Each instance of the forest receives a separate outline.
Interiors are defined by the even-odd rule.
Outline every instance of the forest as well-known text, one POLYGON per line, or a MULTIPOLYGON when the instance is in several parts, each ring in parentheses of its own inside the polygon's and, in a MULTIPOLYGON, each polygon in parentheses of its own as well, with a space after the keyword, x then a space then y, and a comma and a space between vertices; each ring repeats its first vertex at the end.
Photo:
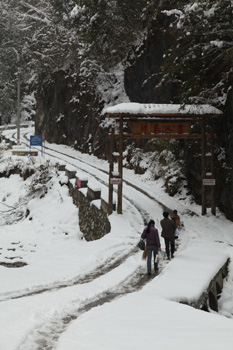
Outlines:
MULTIPOLYGON (((202 1, 179 0, 175 1, 157 0, 72 0, 30 1, 0 0, 1 17, 0 74, 0 110, 1 124, 14 123, 16 116, 17 84, 20 80, 21 120, 34 120, 37 135, 45 131, 46 141, 67 144, 83 152, 93 153, 99 157, 107 157, 106 138, 108 126, 101 114, 104 107, 113 105, 121 102, 199 104, 210 104, 223 111, 224 117, 215 123, 216 143, 215 150, 217 169, 217 204, 227 217, 233 220, 233 139, 233 96, 232 92, 233 80, 233 1, 212 0, 202 1)), ((174 190, 179 191, 179 184, 187 180, 189 190, 197 202, 200 202, 199 179, 200 159, 196 156, 200 152, 198 143, 190 142, 162 142, 156 141, 143 144, 132 143, 126 145, 128 162, 134 170, 142 173, 145 169, 139 164, 145 153, 151 152, 159 156, 150 158, 159 162, 167 161, 158 155, 165 149, 173 154, 179 164, 180 180, 172 190, 170 195, 174 195, 174 190)), ((169 192, 169 177, 165 177, 169 192)), ((154 178, 165 175, 157 172, 154 178)))

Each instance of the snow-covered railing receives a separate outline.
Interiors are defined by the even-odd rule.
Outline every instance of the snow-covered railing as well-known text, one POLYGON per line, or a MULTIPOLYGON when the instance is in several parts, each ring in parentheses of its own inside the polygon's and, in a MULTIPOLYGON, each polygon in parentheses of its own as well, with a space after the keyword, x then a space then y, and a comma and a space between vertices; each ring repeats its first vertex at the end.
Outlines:
MULTIPOLYGON (((95 240, 100 238, 111 231, 111 227, 107 214, 108 210, 108 204, 105 200, 101 198, 102 194, 102 189, 99 182, 95 180, 91 179, 87 179, 86 174, 81 172, 77 172, 74 168, 70 167, 66 167, 65 172, 69 189, 70 195, 72 196, 74 204, 79 208, 79 225, 80 229, 84 236, 87 241, 95 240)), ((63 184, 65 183, 63 180, 63 184)))
MULTIPOLYGON (((82 191, 82 192, 90 202, 105 213, 108 214, 108 192, 107 188, 102 188, 99 182, 93 179, 89 180, 84 172, 78 171, 74 167, 67 165, 63 167, 59 166, 59 170, 64 171, 69 183, 71 184, 73 188, 82 191), (83 189, 87 189, 84 192, 83 189)), ((116 211, 116 200, 113 200, 113 210, 116 211)))
POLYGON ((68 179, 72 179, 76 177, 76 174, 77 170, 75 168, 66 166, 65 171, 65 173, 68 178, 68 179))

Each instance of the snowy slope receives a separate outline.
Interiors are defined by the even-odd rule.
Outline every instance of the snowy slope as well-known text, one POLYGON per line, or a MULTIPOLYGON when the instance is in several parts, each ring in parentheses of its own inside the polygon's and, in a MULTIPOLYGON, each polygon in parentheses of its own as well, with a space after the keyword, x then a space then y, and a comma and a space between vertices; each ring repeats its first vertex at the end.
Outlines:
MULTIPOLYGON (((78 224, 78 210, 73 204, 66 187, 59 184, 60 175, 53 171, 47 194, 43 198, 29 197, 30 178, 24 182, 18 175, 11 175, 9 179, 0 178, 1 190, 0 262, 8 262, 22 261, 28 265, 18 268, 9 268, 0 265, 1 288, 0 293, 0 323, 1 327, 0 350, 33 349, 81 350, 92 349, 141 349, 152 344, 167 349, 173 347, 181 349, 217 349, 228 346, 233 340, 232 325, 233 302, 232 293, 232 262, 229 266, 229 275, 219 302, 220 313, 208 313, 191 308, 177 302, 195 299, 203 292, 212 278, 225 261, 233 256, 233 223, 228 221, 218 210, 215 218, 209 213, 204 217, 200 216, 201 208, 193 203, 188 197, 170 197, 164 192, 162 181, 150 181, 147 174, 141 176, 135 175, 132 171, 124 170, 124 178, 150 194, 150 198, 124 184, 124 193, 127 198, 123 202, 123 215, 114 214, 110 217, 112 232, 99 240, 92 242, 83 241, 78 224), (148 281, 142 289, 111 301, 102 305, 89 305, 104 296, 107 302, 108 293, 114 293, 133 276, 139 274, 146 274, 146 264, 141 259, 141 252, 133 251, 144 226, 143 221, 144 217, 153 218, 161 233, 160 222, 163 210, 160 203, 171 209, 178 209, 183 225, 179 241, 179 247, 172 262, 160 262, 160 274, 148 281), (30 209, 30 214, 27 218, 21 214, 30 209)), ((98 174, 97 168, 108 170, 108 164, 91 156, 83 155, 63 145, 50 145, 50 147, 67 155, 62 157, 64 162, 68 161, 70 155, 77 156, 79 160, 72 159, 73 166, 81 167, 90 179, 92 174, 98 174)), ((19 160, 4 149, 1 153, 1 170, 19 160)), ((39 156, 33 166, 38 168, 50 159, 51 167, 57 161, 47 156, 43 157, 39 156)), ((107 180, 107 174, 100 173, 102 180, 107 180)), ((30 165, 30 160, 19 158, 24 162, 30 165)))

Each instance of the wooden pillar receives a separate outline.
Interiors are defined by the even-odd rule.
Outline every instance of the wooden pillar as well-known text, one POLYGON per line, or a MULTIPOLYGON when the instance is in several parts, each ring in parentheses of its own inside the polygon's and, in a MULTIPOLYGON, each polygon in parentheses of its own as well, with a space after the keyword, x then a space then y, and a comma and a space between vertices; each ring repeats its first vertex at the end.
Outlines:
POLYGON ((207 118, 203 117, 201 123, 202 141, 202 180, 202 215, 205 215, 206 213, 206 189, 203 183, 203 181, 206 175, 206 119, 207 118))
MULTIPOLYGON (((211 127, 211 136, 210 140, 211 154, 211 163, 210 165, 211 169, 212 179, 215 179, 215 174, 214 157, 214 136, 213 127, 211 127)), ((211 213, 214 215, 216 215, 216 205, 215 188, 216 188, 215 185, 212 185, 211 188, 211 213)))
POLYGON ((113 211, 113 185, 111 182, 112 175, 113 169, 113 159, 114 141, 114 130, 112 127, 111 132, 110 146, 109 155, 109 187, 108 210, 108 214, 111 215, 113 211))
POLYGON ((121 180, 120 184, 118 186, 118 201, 117 212, 118 214, 122 214, 122 204, 123 186, 123 116, 120 116, 119 135, 119 158, 118 165, 119 177, 121 180))

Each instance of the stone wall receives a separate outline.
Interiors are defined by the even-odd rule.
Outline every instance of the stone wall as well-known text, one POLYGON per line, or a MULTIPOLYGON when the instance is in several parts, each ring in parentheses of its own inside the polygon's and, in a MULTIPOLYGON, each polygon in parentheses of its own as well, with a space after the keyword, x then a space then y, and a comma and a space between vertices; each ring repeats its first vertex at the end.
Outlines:
POLYGON ((95 206, 95 200, 90 201, 86 195, 87 189, 82 190, 79 189, 70 182, 68 184, 70 194, 73 198, 73 202, 79 209, 79 221, 80 229, 84 236, 87 241, 90 241, 98 239, 110 232, 111 228, 110 222, 109 222, 107 214, 101 208, 97 207, 101 200, 97 200, 95 206))
POLYGON ((229 258, 219 270, 214 277, 210 282, 208 287, 197 300, 195 300, 188 302, 184 302, 182 303, 187 304, 195 308, 200 309, 204 311, 209 311, 209 309, 213 310, 217 312, 218 312, 218 300, 221 294, 223 287, 224 279, 228 276, 228 272, 229 258))

